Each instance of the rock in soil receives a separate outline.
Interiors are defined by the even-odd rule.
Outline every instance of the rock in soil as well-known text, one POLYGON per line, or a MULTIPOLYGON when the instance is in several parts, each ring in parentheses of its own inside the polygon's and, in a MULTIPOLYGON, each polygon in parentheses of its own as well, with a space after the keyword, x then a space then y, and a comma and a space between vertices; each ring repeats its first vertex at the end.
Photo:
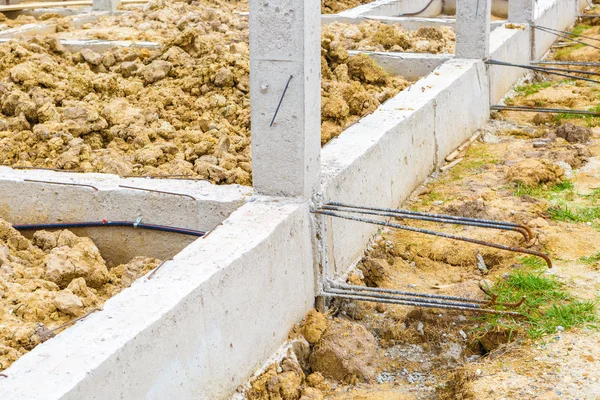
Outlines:
POLYGON ((556 136, 562 138, 571 143, 587 143, 589 140, 592 133, 591 129, 587 127, 577 126, 570 123, 566 123, 556 128, 556 136))

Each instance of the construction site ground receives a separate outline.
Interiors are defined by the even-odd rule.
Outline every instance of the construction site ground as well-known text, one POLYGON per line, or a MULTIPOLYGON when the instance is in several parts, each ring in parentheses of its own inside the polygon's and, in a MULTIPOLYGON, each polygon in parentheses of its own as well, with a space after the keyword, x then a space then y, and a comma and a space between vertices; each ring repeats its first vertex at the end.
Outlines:
MULTIPOLYGON (((549 253, 554 265, 550 270, 541 258, 404 231, 382 230, 366 251, 364 257, 346 279, 351 284, 485 299, 487 292, 506 302, 517 302, 526 295, 525 302, 515 309, 524 315, 516 318, 350 301, 333 301, 326 315, 314 311, 290 334, 291 348, 281 362, 272 365, 245 390, 249 399, 522 399, 597 399, 600 392, 600 336, 597 303, 600 290, 600 118, 562 114, 497 112, 470 147, 437 172, 401 206, 407 209, 523 223, 531 228, 536 238, 526 244, 518 234, 405 220, 401 223, 549 253)), ((517 86, 506 104, 593 110, 600 110, 600 86, 595 83, 551 78, 537 75, 517 86)), ((554 49, 549 59, 584 61, 600 61, 600 50, 576 45, 554 49)), ((575 32, 584 31, 586 36, 600 38, 600 26, 576 26, 575 32)))

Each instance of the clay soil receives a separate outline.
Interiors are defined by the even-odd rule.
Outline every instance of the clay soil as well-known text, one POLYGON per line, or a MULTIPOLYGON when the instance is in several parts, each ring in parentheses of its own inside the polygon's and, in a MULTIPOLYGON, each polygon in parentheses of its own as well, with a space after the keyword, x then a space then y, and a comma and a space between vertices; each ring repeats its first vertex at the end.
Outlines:
POLYGON ((0 218, 0 371, 6 369, 15 361, 40 343, 50 339, 68 326, 68 322, 101 308, 105 301, 131 285, 136 279, 142 276, 158 265, 159 260, 145 257, 136 257, 126 264, 116 266, 109 268, 92 240, 85 237, 79 237, 66 230, 54 232, 38 231, 34 233, 32 240, 26 238, 0 218))
MULTIPOLYGON (((365 252, 365 257, 347 279, 350 284, 486 299, 484 292, 535 265, 541 276, 556 279, 565 291, 581 300, 597 301, 600 282, 600 213, 579 218, 560 214, 560 210, 600 210, 600 120, 510 112, 495 115, 475 143, 460 157, 461 161, 450 169, 434 173, 425 185, 419 187, 401 207, 415 210, 507 221, 529 225, 536 237, 528 244, 517 234, 468 227, 444 226, 406 221, 402 223, 544 252, 552 258, 555 267, 548 269, 543 261, 506 251, 408 232, 382 230, 365 252)), ((383 304, 343 301, 332 303, 328 314, 310 313, 290 335, 292 346, 283 361, 271 367, 269 376, 254 380, 246 394, 249 399, 560 399, 596 399, 600 391, 600 334, 594 324, 568 328, 559 325, 537 338, 515 325, 490 325, 481 316, 455 311, 410 308, 383 304)), ((522 85, 511 101, 519 105, 593 107, 599 104, 596 84, 551 81, 546 84, 522 85)))
MULTIPOLYGON (((123 176, 157 176, 182 175, 218 183, 251 185, 248 19, 235 13, 241 3, 214 0, 197 4, 152 2, 128 15, 103 18, 80 29, 72 30, 66 25, 58 34, 36 38, 29 42, 0 44, 0 99, 2 103, 0 118, 0 165, 52 168, 72 171, 113 173, 123 176), (98 39, 159 40, 163 47, 157 51, 138 48, 120 48, 97 54, 87 49, 75 54, 64 52, 56 37, 86 38, 98 39)), ((322 144, 326 143, 410 84, 400 77, 390 76, 364 55, 349 56, 347 47, 360 48, 360 42, 351 45, 332 31, 322 37, 322 144)), ((417 46, 429 36, 429 47, 447 48, 451 41, 443 31, 434 30, 411 33, 393 27, 395 38, 407 37, 411 46, 417 46)), ((365 27, 358 27, 371 44, 365 27)), ((380 26, 374 33, 383 37, 380 26)))
POLYGON ((24 15, 20 15, 13 19, 12 18, 8 18, 2 13, 0 13, 0 32, 9 29, 19 27, 23 25, 30 24, 37 24, 47 22, 57 22, 58 19, 62 19, 60 15, 53 13, 45 13, 36 18, 36 17, 24 15))

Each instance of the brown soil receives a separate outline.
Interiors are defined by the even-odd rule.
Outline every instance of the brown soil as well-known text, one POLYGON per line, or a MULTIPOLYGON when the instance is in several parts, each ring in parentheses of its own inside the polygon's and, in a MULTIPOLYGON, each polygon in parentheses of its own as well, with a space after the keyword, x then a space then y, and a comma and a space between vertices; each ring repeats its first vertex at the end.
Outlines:
POLYGON ((38 18, 31 16, 24 15, 20 15, 13 19, 7 17, 2 13, 0 13, 0 31, 18 27, 28 24, 34 24, 46 21, 51 21, 59 24, 62 18, 59 14, 53 13, 47 13, 41 14, 38 18))
POLYGON ((341 45, 350 50, 388 51, 401 52, 436 53, 454 53, 455 43, 455 34, 453 29, 446 27, 424 27, 414 31, 405 30, 400 24, 389 25, 378 21, 366 21, 357 25, 341 23, 333 23, 323 27, 323 35, 339 41, 341 45))
POLYGON ((55 335, 60 330, 60 326, 97 308, 101 308, 105 301, 131 285, 135 280, 157 266, 160 260, 137 256, 128 263, 109 269, 92 240, 84 237, 79 237, 66 230, 54 232, 36 231, 32 240, 28 240, 6 222, 0 219, 0 371, 6 369, 21 356, 55 335))
POLYGON ((337 13, 365 4, 369 3, 373 0, 321 0, 322 7, 321 12, 324 14, 333 14, 337 13))
MULTIPOLYGON (((131 175, 184 175, 221 183, 251 185, 248 23, 224 6, 224 11, 204 5, 169 4, 149 3, 145 10, 126 17, 106 21, 139 28, 145 23, 159 22, 159 27, 149 31, 153 35, 161 35, 167 40, 162 50, 152 54, 144 49, 120 49, 98 54, 86 49, 76 54, 64 53, 54 37, 35 38, 31 43, 11 43, 0 45, 0 99, 2 103, 0 118, 0 164, 131 175)), ((409 85, 404 79, 388 75, 365 55, 349 57, 345 48, 328 38, 322 40, 323 102, 322 143, 327 142, 363 116, 372 112, 382 103, 409 85)))

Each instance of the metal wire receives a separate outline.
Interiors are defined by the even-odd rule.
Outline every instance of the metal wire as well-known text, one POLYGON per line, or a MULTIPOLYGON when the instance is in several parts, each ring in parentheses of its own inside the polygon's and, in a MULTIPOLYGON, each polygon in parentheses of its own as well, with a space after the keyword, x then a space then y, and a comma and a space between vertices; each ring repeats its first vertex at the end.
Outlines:
POLYGON ((328 282, 332 287, 342 289, 346 289, 356 291, 368 291, 391 294, 395 294, 407 296, 428 298, 433 299, 447 300, 459 302, 469 302, 481 304, 488 304, 489 300, 472 299, 468 298, 454 296, 433 294, 400 291, 398 290, 382 288, 374 288, 370 287, 349 285, 331 281, 328 282))
POLYGON ((279 111, 282 104, 284 98, 289 87, 289 85, 293 77, 293 75, 290 75, 278 104, 270 124, 271 128, 272 127, 274 123, 279 111))
POLYGON ((31 224, 13 225, 13 228, 20 230, 31 230, 54 229, 68 229, 77 228, 100 227, 130 227, 142 229, 159 231, 182 234, 200 237, 204 236, 205 232, 183 228, 134 222, 124 221, 108 221, 104 220, 100 221, 67 223, 53 223, 31 224))
POLYGON ((531 64, 538 65, 568 65, 581 66, 600 67, 600 63, 598 62, 589 62, 567 61, 532 61, 531 64))
POLYGON ((420 14, 426 10, 433 2, 435 0, 430 0, 425 6, 425 7, 420 10, 416 12, 413 12, 405 13, 397 15, 398 17, 409 16, 414 16, 420 14))
POLYGON ((369 219, 340 214, 331 211, 323 210, 317 210, 316 213, 353 221, 367 223, 398 229, 419 233, 452 239, 494 248, 515 252, 537 256, 545 260, 549 268, 552 268, 552 262, 547 254, 542 253, 523 248, 508 246, 500 244, 488 242, 481 240, 464 237, 461 236, 414 227, 383 221, 369 219))
POLYGON ((581 34, 577 34, 572 32, 564 31, 548 27, 542 26, 538 26, 536 25, 537 28, 541 30, 553 31, 556 32, 568 35, 571 35, 591 40, 600 41, 600 39, 587 36, 581 34))
POLYGON ((327 297, 342 298, 354 300, 382 303, 403 305, 430 308, 447 309, 451 309, 475 312, 484 313, 516 316, 520 317, 523 315, 517 312, 496 310, 483 308, 475 308, 446 304, 440 304, 434 305, 417 301, 413 301, 390 299, 381 298, 372 296, 358 295, 350 293, 331 293, 327 291, 323 291, 322 296, 327 297))
POLYGON ((178 196, 187 197, 191 199, 196 200, 194 196, 187 194, 172 192, 159 190, 144 188, 129 186, 123 185, 119 185, 119 187, 129 189, 136 190, 145 191, 163 194, 173 195, 178 196))
POLYGON ((502 111, 517 111, 528 112, 551 113, 561 113, 581 115, 588 115, 593 116, 600 117, 600 112, 589 111, 585 110, 560 109, 554 108, 532 107, 528 106, 493 105, 489 107, 491 110, 502 111))
POLYGON ((27 182, 40 183, 52 184, 59 185, 75 186, 84 187, 90 188, 96 191, 100 190, 98 188, 94 186, 89 184, 73 183, 62 182, 48 181, 42 180, 24 179, 23 181, 27 182))
POLYGON ((599 15, 598 13, 595 9, 595 8, 589 0, 586 0, 586 2, 590 8, 596 15, 596 16, 600 17, 600 13, 599 15))
POLYGON ((533 25, 534 28, 546 33, 552 34, 559 37, 575 42, 581 44, 592 47, 593 48, 600 49, 600 47, 592 45, 576 39, 572 38, 569 36, 559 33, 551 31, 539 26, 533 25))
POLYGON ((529 65, 520 64, 516 64, 494 60, 487 60, 485 64, 503 66, 516 67, 520 68, 527 69, 539 72, 543 72, 554 75, 566 77, 575 80, 581 80, 590 82, 600 84, 600 82, 592 79, 581 77, 573 75, 556 72, 552 72, 552 71, 545 67, 537 67, 529 65))
POLYGON ((387 211, 374 209, 351 207, 342 207, 330 205, 325 205, 321 208, 328 210, 373 215, 410 219, 459 225, 479 227, 503 230, 509 230, 518 232, 528 241, 532 240, 532 235, 530 229, 524 226, 516 226, 493 221, 487 222, 479 222, 463 220, 459 217, 455 218, 446 218, 452 216, 447 216, 441 215, 433 217, 434 216, 423 216, 410 214, 401 212, 404 210, 387 211))

